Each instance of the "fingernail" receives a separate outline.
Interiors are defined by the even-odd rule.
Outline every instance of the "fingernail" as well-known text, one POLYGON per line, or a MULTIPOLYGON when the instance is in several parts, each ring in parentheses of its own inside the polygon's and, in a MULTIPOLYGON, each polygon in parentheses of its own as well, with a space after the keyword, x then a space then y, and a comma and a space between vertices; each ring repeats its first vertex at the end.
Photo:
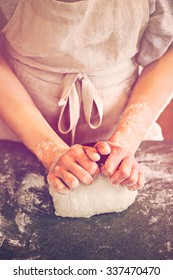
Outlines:
POLYGON ((93 158, 95 162, 96 160, 96 162, 100 160, 100 155, 97 153, 93 153, 93 158))
POLYGON ((93 178, 89 179, 85 179, 84 177, 83 182, 83 184, 88 185, 89 185, 93 182, 93 178))
POLYGON ((79 185, 72 185, 70 189, 73 190, 80 188, 79 187, 79 185))

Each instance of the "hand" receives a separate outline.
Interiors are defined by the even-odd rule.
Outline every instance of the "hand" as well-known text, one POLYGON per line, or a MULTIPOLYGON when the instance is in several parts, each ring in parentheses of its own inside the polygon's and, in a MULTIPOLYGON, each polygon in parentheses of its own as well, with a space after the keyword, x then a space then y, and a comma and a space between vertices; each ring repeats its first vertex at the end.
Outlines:
POLYGON ((128 187, 129 190, 136 190, 143 187, 144 185, 144 177, 141 166, 139 164, 136 160, 133 154, 126 149, 126 148, 118 146, 115 143, 108 141, 104 142, 99 142, 94 145, 96 146, 94 146, 100 155, 109 155, 105 162, 101 167, 101 171, 104 175, 109 177, 110 181, 114 184, 118 184, 122 186, 128 187))
POLYGON ((100 171, 96 162, 100 159, 100 155, 97 152, 95 148, 76 144, 71 147, 53 163, 48 175, 48 181, 50 185, 56 188, 57 192, 64 194, 68 193, 71 190, 78 188, 80 182, 84 184, 88 185, 92 183, 94 178, 98 175, 100 171))

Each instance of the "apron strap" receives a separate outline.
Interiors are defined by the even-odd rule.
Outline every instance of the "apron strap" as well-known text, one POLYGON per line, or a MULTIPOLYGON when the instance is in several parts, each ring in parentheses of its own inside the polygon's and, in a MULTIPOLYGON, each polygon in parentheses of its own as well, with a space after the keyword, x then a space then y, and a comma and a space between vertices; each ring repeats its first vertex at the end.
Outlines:
POLYGON ((83 108, 85 119, 88 124, 90 127, 90 128, 94 129, 98 128, 101 124, 102 123, 103 111, 103 106, 101 98, 98 94, 97 91, 94 86, 90 79, 84 74, 82 74, 82 94, 83 108))
POLYGON ((86 74, 79 73, 77 74, 66 74, 63 79, 62 86, 62 95, 58 105, 62 107, 58 123, 58 127, 59 131, 63 134, 68 134, 71 130, 72 136, 72 145, 74 141, 76 127, 80 117, 80 106, 83 105, 84 116, 86 121, 90 128, 95 129, 99 127, 102 123, 103 111, 103 106, 102 101, 95 88, 93 84, 86 74), (77 87, 77 82, 81 82, 81 98, 79 95, 77 87))

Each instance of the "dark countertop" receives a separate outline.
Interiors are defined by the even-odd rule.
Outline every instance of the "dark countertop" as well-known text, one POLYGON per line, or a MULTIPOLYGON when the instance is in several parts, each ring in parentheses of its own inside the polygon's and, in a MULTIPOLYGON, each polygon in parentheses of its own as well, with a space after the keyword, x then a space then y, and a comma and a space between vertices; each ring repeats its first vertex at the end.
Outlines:
POLYGON ((7 141, 0 141, 0 259, 69 259, 105 259, 133 259, 131 260, 139 259, 173 259, 173 143, 169 142, 144 142, 137 153, 138 160, 143 164, 146 178, 146 185, 139 193, 135 203, 127 210, 120 213, 103 214, 86 219, 62 218, 55 216, 51 198, 48 192, 45 170, 35 157, 21 144, 7 141))

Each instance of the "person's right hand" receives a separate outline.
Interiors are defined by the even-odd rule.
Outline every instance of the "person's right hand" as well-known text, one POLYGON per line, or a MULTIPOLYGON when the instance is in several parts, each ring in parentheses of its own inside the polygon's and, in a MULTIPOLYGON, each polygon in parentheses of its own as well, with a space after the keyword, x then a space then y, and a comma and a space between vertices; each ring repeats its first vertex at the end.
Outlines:
POLYGON ((95 148, 87 146, 83 146, 78 144, 74 145, 62 155, 57 159, 55 159, 51 167, 47 177, 49 184, 55 188, 59 193, 64 194, 68 193, 71 190, 75 189, 79 187, 80 182, 86 185, 92 184, 94 178, 98 175, 100 171, 98 166, 96 162, 99 161, 100 157, 95 148))

